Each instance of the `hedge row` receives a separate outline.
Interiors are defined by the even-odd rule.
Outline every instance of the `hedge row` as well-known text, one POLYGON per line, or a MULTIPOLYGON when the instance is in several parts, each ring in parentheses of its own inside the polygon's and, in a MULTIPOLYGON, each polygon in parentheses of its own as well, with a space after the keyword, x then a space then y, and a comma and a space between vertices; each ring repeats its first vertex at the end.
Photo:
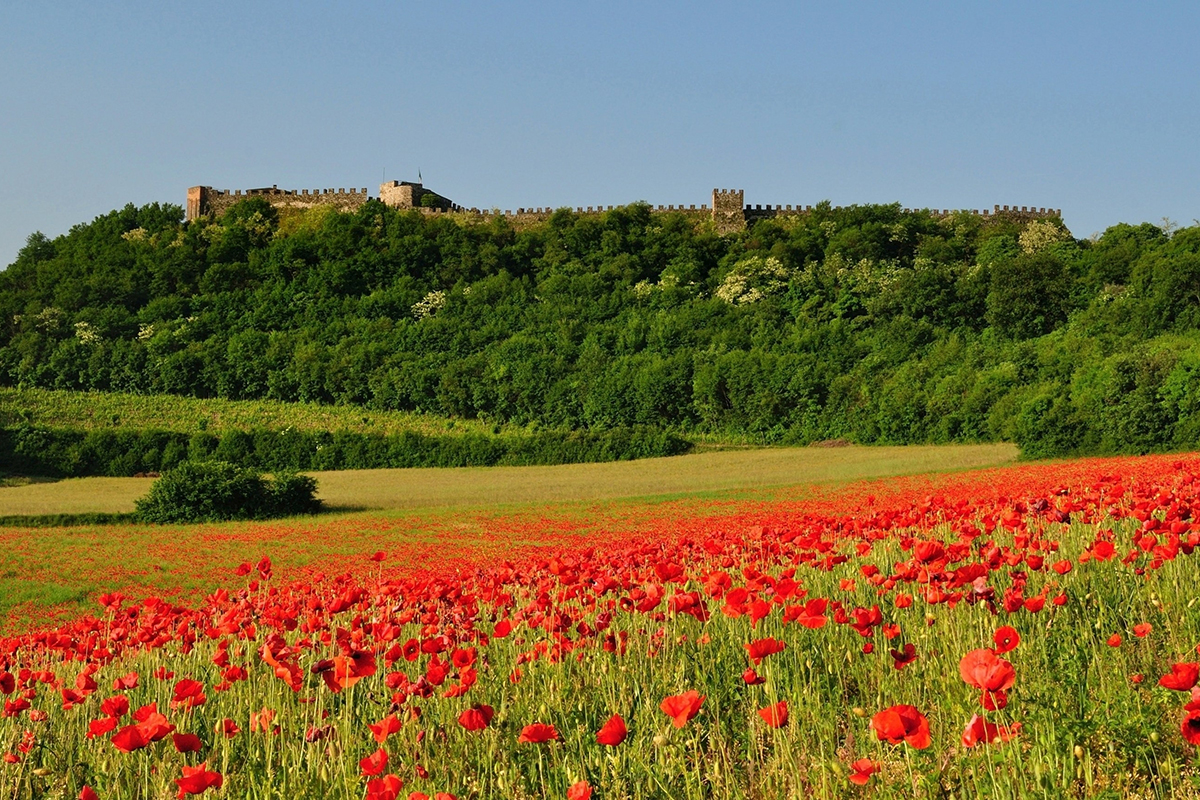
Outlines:
POLYGON ((610 461, 683 454, 692 448, 691 443, 678 436, 650 428, 616 428, 600 431, 540 431, 529 434, 491 437, 477 434, 431 436, 412 431, 390 436, 351 432, 319 432, 263 430, 189 434, 159 431, 115 430, 86 431, 24 426, 0 429, 0 470, 17 473, 70 477, 95 476, 128 476, 171 469, 185 462, 218 459, 243 467, 269 471, 330 470, 383 468, 536 465, 610 461))

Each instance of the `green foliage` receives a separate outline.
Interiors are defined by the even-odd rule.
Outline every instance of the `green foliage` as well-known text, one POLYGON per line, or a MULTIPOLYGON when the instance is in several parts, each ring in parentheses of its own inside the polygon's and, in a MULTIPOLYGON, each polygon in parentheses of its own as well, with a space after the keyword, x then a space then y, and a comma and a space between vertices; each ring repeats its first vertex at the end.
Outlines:
MULTIPOLYGON (((370 202, 351 214, 324 208, 280 216, 261 199, 250 199, 217 218, 183 224, 178 206, 125 207, 52 240, 35 233, 0 280, 0 382, 12 386, 338 405, 423 416, 588 432, 640 427, 801 443, 830 438, 893 443, 977 441, 1015 436, 1027 454, 1145 451, 1190 446, 1200 428, 1182 354, 1200 346, 1200 226, 1169 233, 1151 225, 1116 225, 1094 241, 1072 239, 1059 222, 907 212, 896 206, 815 207, 808 215, 757 222, 744 232, 722 236, 684 214, 654 213, 642 203, 591 216, 557 211, 548 222, 519 228, 502 217, 476 223, 456 214, 423 215, 370 202)), ((514 448, 487 455, 494 443, 464 443, 471 463, 509 459, 514 448)), ((351 450, 379 452, 383 445, 358 443, 351 450)))
POLYGON ((316 513, 322 504, 315 498, 316 480, 308 476, 286 474, 270 479, 253 470, 245 469, 224 461, 208 461, 186 462, 162 475, 153 485, 146 496, 137 500, 135 516, 137 521, 168 524, 267 518, 316 513))
POLYGON ((686 439, 666 431, 642 427, 618 427, 596 431, 537 430, 532 432, 488 435, 477 433, 433 436, 411 431, 388 435, 349 431, 277 430, 258 429, 192 433, 120 429, 79 430, 25 425, 0 430, 0 470, 26 475, 35 474, 72 477, 105 475, 117 477, 170 470, 189 461, 220 460, 245 468, 272 471, 555 464, 622 460, 682 454, 692 447, 686 439))

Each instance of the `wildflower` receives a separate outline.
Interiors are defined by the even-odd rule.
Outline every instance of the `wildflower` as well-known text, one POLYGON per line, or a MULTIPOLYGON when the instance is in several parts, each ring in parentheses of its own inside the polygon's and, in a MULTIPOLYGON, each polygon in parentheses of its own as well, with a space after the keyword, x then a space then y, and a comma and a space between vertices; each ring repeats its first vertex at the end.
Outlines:
POLYGON ((675 728, 681 728, 698 713, 706 697, 694 690, 690 690, 682 694, 665 698, 660 704, 660 709, 671 718, 675 728))
POLYGON ((596 740, 599 744, 607 746, 616 746, 622 743, 627 737, 627 729, 623 718, 618 714, 614 713, 606 722, 596 734, 596 740))
POLYGON ((913 705, 896 705, 878 713, 872 718, 871 726, 879 740, 895 744, 906 742, 916 749, 926 749, 931 743, 928 721, 913 705))
POLYGON ((559 734, 553 725, 539 723, 536 723, 525 726, 522 730, 518 738, 518 743, 530 743, 539 744, 559 739, 559 734))

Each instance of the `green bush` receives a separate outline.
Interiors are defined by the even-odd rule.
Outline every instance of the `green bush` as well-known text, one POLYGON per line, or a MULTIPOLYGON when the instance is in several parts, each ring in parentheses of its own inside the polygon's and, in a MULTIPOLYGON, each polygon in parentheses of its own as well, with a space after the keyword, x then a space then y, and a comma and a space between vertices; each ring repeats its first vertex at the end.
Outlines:
POLYGON ((311 477, 285 473, 270 480, 255 471, 221 461, 199 462, 186 462, 167 472, 153 484, 149 493, 136 501, 135 517, 142 522, 167 523, 188 523, 277 517, 303 513, 314 513, 320 509, 320 501, 315 498, 316 481, 311 477))

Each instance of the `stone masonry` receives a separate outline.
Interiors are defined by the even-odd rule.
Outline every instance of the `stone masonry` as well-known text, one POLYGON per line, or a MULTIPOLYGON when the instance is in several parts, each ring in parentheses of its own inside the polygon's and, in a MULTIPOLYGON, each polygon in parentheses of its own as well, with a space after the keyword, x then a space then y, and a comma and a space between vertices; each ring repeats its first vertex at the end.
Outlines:
MULTIPOLYGON (((186 217, 189 221, 205 216, 219 216, 233 204, 251 197, 260 197, 276 207, 301 209, 329 205, 344 211, 355 211, 370 199, 367 190, 281 190, 276 187, 246 190, 218 190, 205 186, 195 186, 188 189, 186 217)), ((431 214, 449 213, 468 218, 483 219, 502 216, 515 224, 526 225, 548 220, 557 209, 551 206, 511 210, 464 208, 419 183, 391 181, 380 185, 379 200, 389 206, 431 214)), ((749 222, 767 218, 792 217, 810 214, 814 210, 811 205, 748 205, 744 203, 744 190, 713 189, 711 207, 705 205, 651 206, 651 212, 682 214, 698 221, 710 219, 719 233, 729 233, 744 230, 749 222)), ((1031 220, 1061 217, 1061 209, 996 205, 992 210, 975 211, 927 210, 934 217, 946 217, 958 212, 991 219, 1031 220)), ((580 207, 573 210, 579 214, 597 214, 614 209, 610 206, 580 207)))

